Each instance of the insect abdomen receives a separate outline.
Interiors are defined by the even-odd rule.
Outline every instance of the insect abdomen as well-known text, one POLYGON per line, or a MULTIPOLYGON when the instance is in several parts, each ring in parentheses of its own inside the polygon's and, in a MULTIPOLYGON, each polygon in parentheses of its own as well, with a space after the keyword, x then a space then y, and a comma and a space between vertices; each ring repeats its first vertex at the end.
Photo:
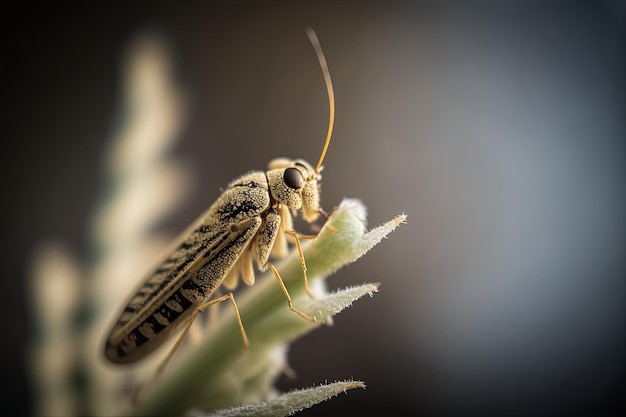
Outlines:
POLYGON ((142 320, 138 318, 137 324, 132 327, 128 325, 117 328, 116 333, 126 335, 117 342, 114 337, 110 337, 105 350, 108 359, 116 363, 127 363, 137 361, 159 347, 171 332, 175 331, 185 322, 184 318, 192 314, 196 307, 202 304, 210 296, 239 258, 242 252, 256 234, 262 223, 261 217, 252 217, 233 225, 216 238, 210 248, 203 252, 195 263, 195 267, 189 269, 179 278, 177 287, 172 288, 173 293, 161 302, 154 299, 144 307, 144 314, 150 312, 146 318, 142 320))
POLYGON ((161 339, 165 338, 172 332, 179 328, 178 323, 185 323, 181 318, 190 314, 194 311, 192 307, 194 303, 182 294, 180 288, 169 297, 156 308, 153 313, 140 323, 133 329, 119 343, 114 344, 109 340, 106 346, 106 355, 109 360, 116 363, 127 363, 136 361, 148 354, 158 347, 162 343, 157 343, 155 339, 161 339))
POLYGON ((172 332, 176 331, 194 311, 210 297, 253 239, 262 224, 262 213, 269 208, 270 200, 265 174, 261 172, 252 172, 234 181, 209 210, 202 221, 188 233, 177 248, 147 279, 137 293, 133 296, 112 330, 105 347, 105 356, 114 363, 127 363, 139 360, 160 346, 172 332))

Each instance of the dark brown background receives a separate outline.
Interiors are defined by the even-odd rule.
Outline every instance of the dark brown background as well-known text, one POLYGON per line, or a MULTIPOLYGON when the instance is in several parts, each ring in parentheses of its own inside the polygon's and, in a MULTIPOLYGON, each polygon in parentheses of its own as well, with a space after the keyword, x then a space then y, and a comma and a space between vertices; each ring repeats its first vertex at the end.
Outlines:
POLYGON ((212 202, 229 180, 251 169, 261 169, 275 156, 302 157, 316 162, 326 124, 326 98, 317 64, 303 30, 312 25, 322 41, 335 83, 337 112, 336 129, 324 170, 323 205, 329 210, 345 196, 361 198, 368 207, 371 226, 406 211, 410 221, 367 256, 330 278, 331 288, 365 282, 382 282, 381 292, 337 317, 334 327, 321 329, 294 344, 289 357, 299 379, 281 382, 281 388, 309 386, 323 381, 352 377, 366 381, 367 391, 355 391, 312 409, 308 415, 374 412, 437 416, 607 415, 624 409, 625 260, 624 218, 625 124, 624 5, 618 1, 562 2, 525 2, 504 6, 497 2, 319 2, 225 2, 222 6, 200 2, 83 5, 70 2, 18 10, 3 7, 0 68, 2 145, 2 340, 1 345, 2 412, 25 412, 32 402, 27 371, 26 340, 33 335, 25 271, 36 243, 48 237, 62 238, 83 260, 88 254, 87 229, 94 204, 103 191, 102 154, 120 113, 120 63, 127 43, 146 30, 158 31, 175 47, 178 74, 190 97, 188 123, 174 152, 193 167, 195 194, 167 227, 175 234, 212 202))

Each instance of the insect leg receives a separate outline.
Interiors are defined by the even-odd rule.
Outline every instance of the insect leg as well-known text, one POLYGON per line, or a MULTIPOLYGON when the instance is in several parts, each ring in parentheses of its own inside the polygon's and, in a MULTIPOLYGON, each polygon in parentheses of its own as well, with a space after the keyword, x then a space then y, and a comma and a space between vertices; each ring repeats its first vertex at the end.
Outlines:
POLYGON ((293 231, 286 231, 285 233, 293 237, 294 239, 299 256, 303 273, 305 290, 310 298, 314 299, 315 298, 313 294, 310 290, 308 285, 307 270, 305 260, 299 239, 301 238, 306 239, 315 239, 318 235, 300 235, 296 232, 292 230, 293 231))
POLYGON ((167 364, 171 359, 182 343, 189 331, 198 314, 213 305, 229 299, 231 301, 242 335, 244 346, 249 348, 249 342, 241 319, 240 314, 232 293, 229 293, 200 305, 196 308, 188 320, 183 331, 170 351, 159 367, 156 372, 157 375, 161 373, 167 364))
MULTIPOLYGON (((239 311, 232 293, 229 293, 197 306, 189 318, 188 321, 183 330, 168 354, 161 363, 150 380, 153 381, 161 374, 180 346, 188 334, 198 315, 203 311, 211 306, 226 300, 230 300, 234 309, 242 335, 245 348, 249 347, 249 341, 242 323, 239 311)), ((143 387, 144 386, 138 385, 135 389, 132 395, 132 403, 137 404, 139 395, 143 387)))
POLYGON ((305 319, 313 322, 317 321, 315 317, 312 317, 295 308, 292 303, 291 297, 290 296, 282 279, 273 264, 269 263, 268 265, 272 270, 284 294, 287 299, 288 305, 291 310, 300 316, 305 319))

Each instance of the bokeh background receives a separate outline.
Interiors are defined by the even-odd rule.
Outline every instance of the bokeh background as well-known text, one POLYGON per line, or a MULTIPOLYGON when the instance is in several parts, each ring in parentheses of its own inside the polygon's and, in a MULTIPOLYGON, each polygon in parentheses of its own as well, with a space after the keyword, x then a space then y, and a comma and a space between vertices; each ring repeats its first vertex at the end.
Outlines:
POLYGON ((28 342, 34 326, 28 282, 29 261, 39 242, 51 238, 63 240, 81 260, 89 257, 88 229, 96 203, 103 193, 103 153, 121 115, 122 62, 133 40, 146 33, 157 34, 172 47, 176 75, 187 101, 185 123, 172 153, 191 169, 191 195, 162 228, 174 235, 212 203, 229 180, 251 169, 261 169, 275 156, 301 157, 316 162, 327 124, 327 100, 320 70, 303 29, 314 26, 323 45, 335 85, 337 116, 334 138, 325 161, 322 201, 328 211, 345 196, 361 198, 368 207, 372 227, 405 211, 410 221, 364 258, 330 278, 330 288, 365 282, 381 282, 381 292, 338 316, 333 327, 320 329, 293 344, 289 358, 298 378, 278 381, 283 390, 353 376, 369 386, 315 407, 303 415, 358 413, 464 416, 617 415, 624 411, 625 308, 626 72, 624 43, 626 8, 623 1, 576 2, 417 1, 413 2, 146 2, 94 4, 59 2, 27 10, 3 6, 0 111, 2 126, 2 277, 1 410, 21 414, 32 409, 34 399, 28 372, 28 342))

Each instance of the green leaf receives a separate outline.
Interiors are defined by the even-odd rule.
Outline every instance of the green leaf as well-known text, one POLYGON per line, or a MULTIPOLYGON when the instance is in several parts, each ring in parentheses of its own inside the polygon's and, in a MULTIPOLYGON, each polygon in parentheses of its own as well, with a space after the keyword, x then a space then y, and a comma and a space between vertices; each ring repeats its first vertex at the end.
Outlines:
POLYGON ((235 407, 228 409, 223 409, 207 414, 199 414, 198 417, 247 417, 251 416, 260 417, 277 417, 290 416, 297 412, 326 400, 350 389, 359 388, 365 388, 365 384, 360 381, 349 381, 340 381, 311 388, 293 391, 273 399, 249 405, 235 407))

